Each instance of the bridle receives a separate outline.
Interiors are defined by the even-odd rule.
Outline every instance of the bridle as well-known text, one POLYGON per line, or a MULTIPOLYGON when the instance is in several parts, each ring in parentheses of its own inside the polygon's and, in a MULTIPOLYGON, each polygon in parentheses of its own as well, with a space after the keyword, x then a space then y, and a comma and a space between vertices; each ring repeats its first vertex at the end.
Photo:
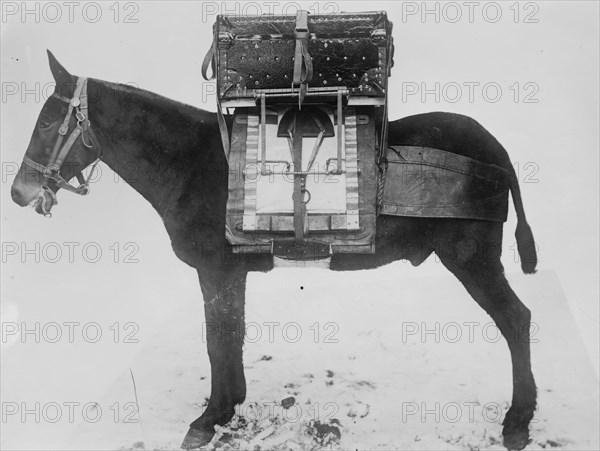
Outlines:
MULTIPOLYGON (((55 192, 46 185, 49 180, 54 181, 58 188, 62 188, 79 195, 87 195, 89 191, 89 183, 102 154, 98 141, 92 129, 88 114, 87 77, 79 77, 73 98, 69 99, 55 92, 51 95, 69 104, 67 113, 58 131, 59 135, 55 144, 48 164, 44 165, 24 156, 23 163, 40 173, 44 176, 44 182, 36 200, 46 192, 51 196, 52 202, 50 208, 58 203, 55 192), (81 171, 86 168, 79 169, 75 175, 80 184, 77 188, 72 185, 60 175, 60 171, 73 146, 80 136, 84 147, 96 149, 97 155, 86 180, 81 171), (75 109, 76 125, 64 143, 65 138, 69 130, 69 124, 75 109)), ((44 216, 51 217, 50 210, 46 208, 46 204, 43 198, 41 206, 44 216)))

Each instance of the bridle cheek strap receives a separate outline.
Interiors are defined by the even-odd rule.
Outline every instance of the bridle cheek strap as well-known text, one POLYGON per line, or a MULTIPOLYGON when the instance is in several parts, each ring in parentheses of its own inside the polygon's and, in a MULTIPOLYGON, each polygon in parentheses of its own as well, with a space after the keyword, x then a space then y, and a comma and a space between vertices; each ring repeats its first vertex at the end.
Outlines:
MULTIPOLYGON (((87 78, 80 76, 72 99, 68 100, 56 93, 52 95, 61 100, 69 103, 68 111, 58 132, 59 136, 54 146, 50 160, 47 167, 24 156, 23 163, 41 173, 45 178, 45 182, 49 180, 55 181, 58 187, 79 195, 85 195, 89 193, 89 182, 100 159, 101 155, 100 147, 91 126, 88 116, 87 78), (97 156, 86 180, 80 170, 76 175, 81 186, 76 187, 72 185, 60 175, 60 171, 73 146, 80 136, 86 148, 96 148, 97 156), (74 108, 76 111, 75 116, 78 123, 62 146, 63 141, 67 133, 74 108), (89 135, 90 145, 86 141, 85 134, 89 135)), ((55 204, 56 197, 52 196, 55 204)), ((46 184, 42 188, 46 191, 46 184)))
MULTIPOLYGON (((57 164, 59 153, 63 140, 67 133, 74 106, 78 106, 80 104, 80 100, 84 88, 84 84, 87 85, 87 80, 79 78, 78 82, 72 99, 68 101, 69 104, 67 113, 58 131, 59 136, 54 146, 50 161, 55 163, 48 164, 51 167, 57 164)), ((66 101, 61 95, 60 100, 66 101)), ((71 136, 75 133, 75 128, 71 136)), ((72 146, 73 142, 69 145, 72 146)))

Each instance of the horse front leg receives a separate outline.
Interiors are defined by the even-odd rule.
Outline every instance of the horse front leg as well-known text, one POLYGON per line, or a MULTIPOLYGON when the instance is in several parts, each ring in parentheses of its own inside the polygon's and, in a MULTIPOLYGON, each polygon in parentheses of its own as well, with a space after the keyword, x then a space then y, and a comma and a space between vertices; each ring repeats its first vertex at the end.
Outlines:
POLYGON ((182 444, 182 448, 189 449, 204 446, 211 440, 215 432, 214 425, 225 425, 233 417, 235 405, 244 402, 246 394, 246 384, 243 370, 242 349, 245 329, 244 314, 245 291, 247 271, 198 270, 199 278, 204 298, 207 346, 211 368, 211 392, 208 404, 202 415, 190 424, 190 428, 182 444))

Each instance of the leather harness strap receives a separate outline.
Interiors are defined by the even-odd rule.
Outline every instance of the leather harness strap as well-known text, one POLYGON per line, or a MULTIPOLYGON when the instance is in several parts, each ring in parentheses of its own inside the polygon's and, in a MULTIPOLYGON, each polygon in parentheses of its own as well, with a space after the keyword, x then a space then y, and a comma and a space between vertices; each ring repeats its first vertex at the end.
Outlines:
POLYGON ((261 175, 267 175, 266 164, 266 102, 265 95, 263 92, 260 96, 260 155, 261 175))
POLYGON ((344 122, 342 102, 342 89, 338 89, 337 96, 337 163, 336 172, 341 175, 342 171, 342 158, 343 136, 343 132, 344 122))
POLYGON ((204 58, 202 65, 201 72, 204 79, 208 81, 215 78, 216 70, 216 66, 215 55, 217 54, 216 50, 217 42, 215 38, 212 44, 204 58), (211 75, 209 78, 208 73, 207 75, 209 64, 211 68, 211 75))
POLYGON ((306 190, 306 182, 307 174, 302 172, 302 150, 303 130, 298 125, 297 116, 295 116, 293 123, 292 139, 293 145, 293 156, 294 182, 292 198, 294 209, 293 223, 296 242, 303 242, 308 231, 308 219, 306 203, 304 197, 306 190))
POLYGON ((229 132, 227 125, 222 109, 221 102, 217 94, 217 119, 223 148, 226 159, 229 164, 230 144, 229 132))
POLYGON ((68 131, 70 121, 74 107, 80 104, 79 97, 80 99, 83 86, 82 83, 78 82, 72 100, 69 101, 68 111, 58 131, 59 135, 57 140, 54 146, 51 156, 50 161, 54 163, 49 166, 54 167, 61 167, 56 165, 60 154, 59 153, 61 149, 62 143, 68 131))
POLYGON ((312 80, 313 70, 312 60, 308 51, 308 40, 310 37, 310 33, 308 29, 308 12, 304 10, 298 10, 296 17, 295 35, 296 41, 294 60, 293 87, 299 87, 299 96, 298 100, 300 108, 307 91, 308 83, 312 80))
MULTIPOLYGON (((205 56, 202 65, 201 72, 204 79, 208 81, 216 77, 216 72, 218 53, 218 46, 217 23, 213 27, 213 41, 209 50, 205 56), (211 70, 211 75, 208 77, 208 68, 210 64, 211 70)), ((227 162, 229 162, 230 144, 229 132, 225 118, 223 114, 220 97, 220 93, 217 92, 216 98, 217 108, 217 119, 223 148, 227 162)))
MULTIPOLYGON (((388 147, 388 93, 385 91, 385 100, 380 134, 376 159, 376 164, 378 168, 377 179, 376 210, 378 216, 383 210, 383 198, 386 176, 387 175, 388 163, 386 155, 388 147)), ((388 76, 391 76, 391 68, 393 65, 393 57, 394 51, 393 38, 391 38, 390 49, 388 55, 388 76)))

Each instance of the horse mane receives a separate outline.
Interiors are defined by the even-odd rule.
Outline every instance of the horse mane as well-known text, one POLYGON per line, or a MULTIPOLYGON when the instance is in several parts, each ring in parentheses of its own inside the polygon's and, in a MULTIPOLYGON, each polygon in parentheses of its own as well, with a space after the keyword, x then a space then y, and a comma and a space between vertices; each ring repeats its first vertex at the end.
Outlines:
POLYGON ((125 99, 134 96, 141 100, 162 106, 173 108, 182 113, 190 112, 193 115, 198 115, 207 119, 217 116, 215 112, 211 112, 195 106, 169 98, 160 94, 138 87, 127 84, 118 83, 94 78, 89 78, 92 83, 97 84, 102 87, 118 93, 125 99))
POLYGON ((228 166, 222 149, 216 113, 207 111, 134 86, 89 78, 88 87, 90 121, 103 148, 103 161, 152 204, 163 218, 167 210, 177 209, 181 213, 191 209, 208 210, 210 198, 201 203, 196 193, 223 191, 226 200, 228 166), (192 207, 186 197, 192 195, 197 198, 200 204, 192 207))
MULTIPOLYGON (((143 144, 145 156, 152 160, 156 157, 174 166, 204 159, 211 155, 210 161, 224 156, 219 136, 217 114, 185 103, 174 100, 153 92, 130 85, 89 78, 90 116, 93 123, 102 117, 103 128, 108 131, 107 141, 112 139, 112 135, 130 136, 140 140, 143 144), (97 112, 92 111, 95 103, 97 112)), ((225 158, 222 163, 226 164, 225 158)))

